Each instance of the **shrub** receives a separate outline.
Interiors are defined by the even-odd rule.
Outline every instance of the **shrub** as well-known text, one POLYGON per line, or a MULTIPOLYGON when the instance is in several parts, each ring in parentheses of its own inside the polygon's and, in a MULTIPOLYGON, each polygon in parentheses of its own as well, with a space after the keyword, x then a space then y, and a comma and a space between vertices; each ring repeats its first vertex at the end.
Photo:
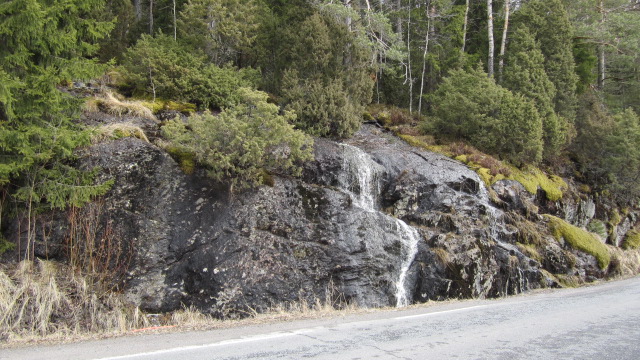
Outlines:
POLYGON ((502 156, 517 164, 539 162, 542 158, 543 143, 542 136, 542 122, 534 104, 520 95, 516 95, 498 85, 479 68, 468 72, 461 70, 452 71, 432 96, 434 123, 434 129, 439 136, 466 140, 483 151, 502 156))
POLYGON ((601 269, 605 269, 608 267, 611 260, 611 255, 607 247, 593 234, 570 224, 559 218, 549 215, 544 215, 549 221, 549 226, 556 239, 563 239, 573 248, 594 256, 596 258, 601 269))
POLYGON ((287 104, 287 109, 292 110, 298 115, 295 122, 296 126, 313 135, 320 136, 350 137, 360 126, 361 122, 361 116, 365 106, 349 101, 349 91, 342 85, 342 80, 336 79, 331 80, 311 79, 300 80, 296 72, 288 72, 284 80, 283 98, 287 104))
POLYGON ((247 69, 238 70, 232 67, 220 67, 207 62, 206 56, 200 51, 186 47, 169 36, 159 35, 154 38, 144 34, 134 46, 128 49, 124 56, 123 67, 127 71, 128 81, 134 94, 145 97, 158 97, 194 103, 202 109, 227 107, 235 104, 239 100, 235 91, 238 87, 253 87, 259 76, 257 70, 247 69))
POLYGON ((264 174, 264 170, 297 175, 301 173, 300 162, 312 159, 312 139, 301 132, 294 129, 288 122, 295 120, 295 114, 288 110, 281 116, 276 105, 267 103, 267 93, 242 88, 237 92, 242 101, 238 105, 224 110, 217 116, 207 113, 189 117, 186 125, 179 119, 169 121, 161 130, 175 151, 194 154, 196 161, 207 168, 209 176, 218 181, 229 180, 233 186, 244 188, 259 184, 269 179, 264 174))

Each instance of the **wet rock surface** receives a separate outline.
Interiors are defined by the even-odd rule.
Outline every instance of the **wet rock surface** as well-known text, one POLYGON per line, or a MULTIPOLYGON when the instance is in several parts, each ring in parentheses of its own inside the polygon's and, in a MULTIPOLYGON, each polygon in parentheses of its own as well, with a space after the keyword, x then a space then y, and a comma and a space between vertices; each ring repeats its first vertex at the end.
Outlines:
MULTIPOLYGON (((241 193, 232 193, 224 186, 213 182, 202 173, 185 175, 172 158, 154 145, 130 138, 103 143, 86 150, 81 162, 84 167, 101 166, 104 179, 113 178, 116 183, 100 203, 104 210, 96 221, 111 224, 132 255, 125 281, 125 292, 130 301, 149 311, 169 311, 188 305, 223 316, 261 311, 278 303, 332 299, 336 302, 353 302, 367 307, 390 306, 450 298, 493 297, 514 294, 534 288, 558 285, 549 272, 586 277, 602 277, 604 272, 593 273, 591 264, 576 272, 582 262, 596 264, 590 256, 574 258, 543 229, 540 235, 548 244, 539 258, 523 250, 519 228, 510 219, 510 212, 536 221, 534 199, 516 182, 502 182, 494 186, 494 201, 476 173, 460 163, 443 156, 414 148, 391 135, 372 126, 365 127, 345 144, 318 138, 315 144, 315 161, 307 163, 300 179, 274 177, 274 184, 241 193)), ((593 204, 587 201, 565 211, 576 223, 586 224, 595 212, 593 204)), ((49 242, 55 244, 64 242, 65 219, 57 218, 50 223, 49 242)), ((63 253, 50 252, 42 255, 64 257, 63 253)))

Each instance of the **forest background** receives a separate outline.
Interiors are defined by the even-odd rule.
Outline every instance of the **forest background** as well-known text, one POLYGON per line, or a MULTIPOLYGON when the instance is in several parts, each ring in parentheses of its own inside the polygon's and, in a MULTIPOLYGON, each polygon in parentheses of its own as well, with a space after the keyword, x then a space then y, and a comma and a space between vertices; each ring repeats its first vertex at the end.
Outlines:
MULTIPOLYGON (((85 100, 72 91, 88 82, 107 84, 127 97, 147 101, 151 108, 173 106, 191 116, 186 120, 170 120, 163 123, 163 135, 171 154, 187 154, 216 180, 229 181, 242 189, 265 181, 264 171, 296 174, 302 161, 310 159, 311 136, 349 138, 365 119, 393 123, 404 117, 418 125, 416 132, 433 137, 435 143, 465 142, 515 167, 538 166, 587 184, 588 190, 626 204, 635 204, 640 193, 640 29, 640 2, 636 0, 521 0, 517 1, 485 0, 345 0, 341 1, 299 0, 5 0, 0 8, 0 218, 26 213, 30 219, 37 212, 79 205, 108 190, 110 183, 94 183, 94 173, 74 169, 74 149, 88 145, 93 133, 78 122, 85 100)), ((3 248, 12 245, 2 239, 3 248)))

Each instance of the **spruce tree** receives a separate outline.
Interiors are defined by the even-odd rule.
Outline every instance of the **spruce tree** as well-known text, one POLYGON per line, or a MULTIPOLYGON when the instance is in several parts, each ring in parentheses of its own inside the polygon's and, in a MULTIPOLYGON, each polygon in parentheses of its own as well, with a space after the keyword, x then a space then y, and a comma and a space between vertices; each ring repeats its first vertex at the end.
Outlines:
POLYGON ((514 24, 527 26, 538 43, 545 59, 545 70, 549 78, 556 88, 554 103, 555 110, 558 115, 566 119, 571 123, 575 120, 577 101, 576 89, 578 80, 572 51, 573 45, 574 29, 569 19, 568 14, 561 0, 533 0, 523 4, 520 10, 515 13, 513 19, 514 24))
POLYGON ((554 99, 556 95, 556 88, 547 75, 544 68, 544 57, 537 43, 526 26, 520 25, 512 34, 509 44, 509 51, 505 59, 504 79, 502 85, 514 92, 518 93, 533 101, 543 121, 544 143, 544 158, 550 158, 557 155, 566 142, 568 125, 565 119, 556 115, 554 109, 554 99))
POLYGON ((33 241, 31 217, 38 208, 62 208, 69 204, 79 205, 89 200, 93 196, 105 192, 109 184, 93 185, 91 174, 74 169, 70 164, 75 148, 88 142, 88 134, 77 127, 73 121, 79 115, 80 101, 60 89, 74 80, 93 78, 101 73, 102 68, 89 58, 97 49, 96 41, 105 36, 112 27, 112 23, 92 20, 92 16, 104 6, 104 0, 11 0, 0 4, 0 77, 2 84, 0 88, 0 189, 3 193, 0 199, 9 199, 1 205, 5 210, 10 203, 27 211, 29 244, 33 241))
POLYGON ((370 102, 374 83, 372 78, 373 68, 369 61, 370 49, 359 42, 344 23, 338 22, 333 18, 316 13, 308 18, 296 27, 293 43, 286 56, 290 60, 283 76, 280 92, 285 106, 298 114, 296 125, 314 135, 321 136, 349 137, 358 129, 365 106, 370 102))

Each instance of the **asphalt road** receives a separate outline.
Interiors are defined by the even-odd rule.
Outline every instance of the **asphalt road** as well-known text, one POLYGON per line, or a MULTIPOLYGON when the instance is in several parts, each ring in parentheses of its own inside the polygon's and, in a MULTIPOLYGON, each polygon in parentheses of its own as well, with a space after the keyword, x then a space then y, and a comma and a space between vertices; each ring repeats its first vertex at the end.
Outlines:
POLYGON ((56 346, 0 350, 0 359, 44 359, 48 360, 69 359, 305 359, 585 359, 640 359, 640 277, 585 288, 548 291, 496 300, 455 302, 440 305, 335 317, 331 319, 310 320, 200 332, 146 335, 56 346))

